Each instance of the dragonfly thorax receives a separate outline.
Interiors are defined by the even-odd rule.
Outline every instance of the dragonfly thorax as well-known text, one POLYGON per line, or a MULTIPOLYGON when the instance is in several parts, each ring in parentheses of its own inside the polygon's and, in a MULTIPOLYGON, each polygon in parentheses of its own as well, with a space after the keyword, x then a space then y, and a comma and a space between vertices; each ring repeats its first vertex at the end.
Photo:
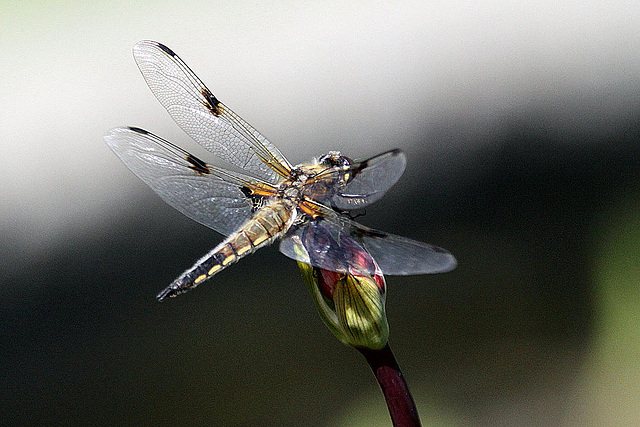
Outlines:
POLYGON ((282 191, 282 197, 293 201, 297 203, 297 202, 301 200, 302 196, 302 189, 297 186, 291 186, 284 188, 282 191))
POLYGON ((300 190, 300 194, 294 194, 290 189, 288 198, 293 199, 296 197, 301 197, 295 200, 301 200, 302 196, 324 203, 328 201, 338 191, 344 188, 350 179, 349 169, 352 162, 348 157, 342 155, 335 150, 311 163, 299 164, 291 171, 291 178, 283 183, 287 188, 292 187, 300 190))
POLYGON ((302 199, 303 195, 303 189, 306 184, 308 179, 308 175, 296 168, 294 169, 290 179, 286 180, 279 186, 278 190, 280 197, 288 199, 296 203, 302 199))

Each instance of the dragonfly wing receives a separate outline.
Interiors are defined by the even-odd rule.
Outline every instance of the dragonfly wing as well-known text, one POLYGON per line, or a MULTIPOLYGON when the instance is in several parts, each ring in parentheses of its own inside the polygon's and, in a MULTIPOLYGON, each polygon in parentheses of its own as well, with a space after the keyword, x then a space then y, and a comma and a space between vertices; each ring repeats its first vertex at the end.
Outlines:
POLYGON ((270 183, 278 183, 293 168, 280 151, 255 129, 217 99, 185 63, 169 48, 159 43, 151 41, 142 41, 133 46, 134 57, 142 74, 153 93, 178 125, 197 142, 218 157, 242 169, 248 174, 270 183))
POLYGON ((350 210, 362 208, 380 199, 397 181, 404 172, 406 165, 406 158, 402 150, 396 149, 378 155, 366 160, 360 161, 348 166, 330 168, 318 175, 317 179, 337 182, 346 181, 346 185, 341 187, 336 186, 331 194, 320 201, 340 210, 350 210))
POLYGON ((358 252, 363 249, 373 257, 384 274, 393 275, 405 275, 448 272, 456 267, 456 260, 451 253, 439 247, 366 227, 339 215, 331 215, 328 211, 326 216, 319 216, 291 229, 280 245, 280 251, 287 256, 323 269, 341 272, 359 270, 367 274, 375 274, 375 264, 364 262, 358 252))
POLYGON ((129 169, 150 187, 167 203, 190 218, 225 235, 229 235, 236 230, 251 217, 255 204, 242 191, 243 186, 256 180, 254 179, 211 166, 180 148, 153 134, 138 128, 129 128, 124 127, 112 129, 105 137, 105 142, 124 163, 129 169))

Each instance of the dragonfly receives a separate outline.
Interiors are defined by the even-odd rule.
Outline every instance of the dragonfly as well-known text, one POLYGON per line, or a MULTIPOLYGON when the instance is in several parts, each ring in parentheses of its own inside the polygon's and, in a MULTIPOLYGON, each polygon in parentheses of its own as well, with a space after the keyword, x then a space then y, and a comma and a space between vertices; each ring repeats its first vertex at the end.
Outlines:
POLYGON ((349 213, 379 200, 402 175, 406 165, 406 155, 396 148, 365 160, 355 161, 337 151, 332 151, 311 162, 294 166, 257 130, 217 99, 181 58, 165 45, 152 41, 141 41, 133 46, 134 58, 148 86, 176 123, 193 139, 212 154, 238 171, 212 165, 160 137, 138 127, 116 127, 105 135, 105 143, 127 167, 170 205, 188 217, 227 237, 156 296, 159 301, 186 292, 258 249, 279 240, 279 250, 288 257, 322 269, 344 274, 373 274, 406 275, 445 272, 456 267, 454 255, 440 247, 370 228, 354 221, 349 213), (357 254, 363 249, 376 260, 379 270, 372 264, 359 262, 357 254))

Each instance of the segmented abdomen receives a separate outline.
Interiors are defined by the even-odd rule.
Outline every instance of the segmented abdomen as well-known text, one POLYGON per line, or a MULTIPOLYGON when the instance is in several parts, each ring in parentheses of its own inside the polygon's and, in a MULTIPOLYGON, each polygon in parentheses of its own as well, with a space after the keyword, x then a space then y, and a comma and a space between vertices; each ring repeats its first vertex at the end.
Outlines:
POLYGON ((284 233, 290 226, 295 218, 296 205, 287 199, 280 199, 256 211, 253 217, 244 224, 239 230, 228 237, 211 251, 195 263, 193 267, 186 271, 156 297, 160 301, 167 297, 175 296, 188 290, 198 285, 245 256, 252 253, 259 248, 270 244, 284 233))

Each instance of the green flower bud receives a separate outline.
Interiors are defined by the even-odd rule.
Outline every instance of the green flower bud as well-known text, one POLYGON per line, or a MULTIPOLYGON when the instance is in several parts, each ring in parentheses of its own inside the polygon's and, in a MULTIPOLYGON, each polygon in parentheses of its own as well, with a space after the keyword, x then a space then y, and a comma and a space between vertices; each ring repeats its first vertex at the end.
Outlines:
MULTIPOLYGON (((343 343, 350 346, 374 349, 380 349, 387 343, 389 332, 385 309, 386 284, 383 276, 374 259, 362 247, 350 245, 351 264, 348 269, 349 273, 340 273, 315 267, 303 262, 298 262, 303 278, 313 298, 319 313, 324 322, 334 335, 343 343), (375 274, 366 274, 361 271, 371 271, 371 266, 374 266, 375 274), (364 267, 358 270, 359 265, 364 267)), ((302 251, 302 245, 298 245, 298 250, 302 251)))

